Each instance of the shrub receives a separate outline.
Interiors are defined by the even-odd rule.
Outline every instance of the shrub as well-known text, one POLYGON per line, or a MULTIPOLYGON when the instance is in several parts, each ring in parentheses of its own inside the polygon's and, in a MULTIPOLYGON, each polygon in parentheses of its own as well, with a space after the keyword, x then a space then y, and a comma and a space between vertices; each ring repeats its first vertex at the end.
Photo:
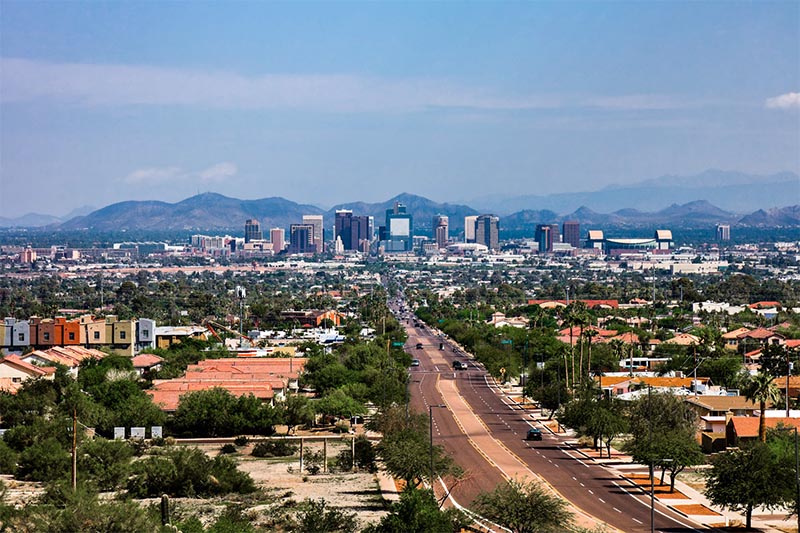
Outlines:
POLYGON ((337 423, 333 429, 333 433, 348 433, 350 429, 350 426, 346 423, 347 422, 341 421, 337 423))
POLYGON ((234 444, 237 446, 245 446, 248 444, 249 440, 247 436, 242 435, 235 437, 234 444))
POLYGON ((299 447, 285 440, 261 441, 255 445, 251 453, 254 457, 284 457, 294 455, 299 447))
POLYGON ((17 476, 21 479, 33 481, 52 481, 66 476, 69 470, 71 462, 70 453, 54 438, 47 438, 41 441, 36 442, 21 452, 19 456, 17 468, 17 476))
POLYGON ((0 474, 14 474, 16 469, 17 455, 1 438, 0 440, 0 474))
POLYGON ((323 456, 321 452, 307 452, 304 457, 304 464, 306 471, 312 475, 315 475, 319 473, 322 467, 323 461, 323 456))
POLYGON ((94 481, 100 490, 115 490, 122 484, 129 471, 133 450, 126 442, 109 440, 99 438, 87 441, 80 446, 78 471, 80 475, 85 476, 94 481))
POLYGON ((235 445, 230 443, 225 443, 221 448, 220 453, 223 454, 231 454, 236 453, 237 449, 235 445))
POLYGON ((348 513, 342 510, 328 506, 326 501, 322 499, 317 500, 307 499, 300 504, 300 508, 296 516, 299 530, 308 533, 338 532, 347 533, 358 531, 358 523, 355 513, 348 513))

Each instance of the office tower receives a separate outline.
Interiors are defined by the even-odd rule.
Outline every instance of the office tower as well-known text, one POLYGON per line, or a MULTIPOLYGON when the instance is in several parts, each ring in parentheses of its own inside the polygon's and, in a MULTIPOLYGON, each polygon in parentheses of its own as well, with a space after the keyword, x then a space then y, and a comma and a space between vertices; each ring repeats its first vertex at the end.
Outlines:
POLYGON ((475 226, 478 216, 466 216, 464 220, 465 220, 465 242, 475 242, 475 226))
POLYGON ((729 241, 730 239, 730 225, 724 224, 718 224, 716 227, 716 239, 718 242, 729 241))
POLYGON ((580 242, 580 223, 577 221, 565 221, 562 226, 563 238, 563 242, 567 243, 575 248, 579 248, 580 242))
POLYGON ((345 251, 355 249, 352 242, 352 236, 353 214, 352 210, 337 210, 335 213, 335 238, 337 237, 341 239, 345 251))
POLYGON ((475 242, 486 246, 491 250, 499 250, 499 218, 490 214, 485 214, 477 217, 475 225, 475 242))
POLYGON ((335 212, 335 238, 340 238, 343 246, 344 250, 368 250, 369 246, 372 241, 373 227, 373 221, 372 217, 366 216, 354 216, 351 210, 340 210, 335 212))
POLYGON ((368 253, 373 239, 374 229, 373 230, 374 218, 370 216, 355 216, 353 219, 353 226, 354 230, 351 235, 351 239, 354 244, 356 249, 362 252, 368 253))
POLYGON ((245 243, 249 243, 253 241, 259 241, 263 239, 259 221, 255 219, 248 219, 245 223, 245 243))
POLYGON ((411 251, 413 242, 412 240, 413 230, 413 217, 406 210, 406 206, 396 201, 392 209, 386 209, 386 216, 385 235, 387 238, 384 243, 384 248, 387 252, 398 251, 411 251))
POLYGON ((315 226, 312 224, 290 224, 290 238, 289 253, 295 254, 316 253, 316 246, 314 242, 314 236, 315 226))
POLYGON ((273 252, 277 254, 283 250, 285 245, 285 230, 282 228, 272 228, 270 231, 270 235, 272 246, 273 252))
POLYGON ((553 238, 552 231, 552 225, 546 224, 537 224, 535 232, 535 239, 538 244, 538 251, 542 253, 552 251, 553 238))
POLYGON ((449 233, 449 218, 444 215, 437 215, 433 217, 432 229, 433 227, 433 235, 438 248, 442 248, 446 247, 449 239, 448 231, 449 233))
POLYGON ((551 232, 551 246, 549 251, 552 251, 553 248, 552 243, 561 243, 561 237, 558 224, 550 224, 551 232))
POLYGON ((313 242, 316 253, 322 253, 324 250, 324 240, 323 217, 322 215, 303 215, 303 224, 309 224, 314 226, 313 235, 313 242))

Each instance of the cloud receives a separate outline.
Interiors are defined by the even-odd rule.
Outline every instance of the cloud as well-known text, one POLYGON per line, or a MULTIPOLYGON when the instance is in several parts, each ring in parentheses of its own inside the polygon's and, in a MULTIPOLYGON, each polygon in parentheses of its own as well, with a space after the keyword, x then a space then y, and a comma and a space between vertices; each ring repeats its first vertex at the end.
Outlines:
POLYGON ((238 173, 238 169, 237 165, 231 162, 222 162, 200 171, 187 171, 178 166, 156 167, 148 167, 135 170, 131 172, 120 181, 133 185, 140 184, 151 184, 151 185, 190 180, 194 179, 206 183, 223 181, 232 177, 238 173))
POLYGON ((150 167, 138 169, 130 173, 121 180, 130 184, 148 184, 159 183, 173 180, 181 176, 182 171, 179 167, 172 166, 168 167, 150 167))
POLYGON ((771 109, 795 109, 800 108, 800 92, 792 92, 784 94, 778 96, 766 99, 765 104, 766 108, 771 109))
POLYGON ((212 182, 223 181, 237 174, 239 168, 234 163, 228 162, 224 162, 212 166, 198 173, 198 176, 201 181, 208 182, 212 182))
POLYGON ((681 107, 681 103, 660 95, 629 95, 593 96, 536 94, 532 95, 499 94, 486 88, 472 87, 435 79, 394 79, 344 74, 273 74, 249 76, 223 71, 208 71, 138 65, 66 63, 50 63, 17 58, 0 58, 0 69, 3 73, 3 89, 0 93, 0 100, 7 103, 41 101, 73 104, 93 107, 112 106, 187 106, 228 109, 263 110, 294 110, 332 112, 408 112, 444 108, 491 111, 585 108, 615 110, 647 110, 681 107))

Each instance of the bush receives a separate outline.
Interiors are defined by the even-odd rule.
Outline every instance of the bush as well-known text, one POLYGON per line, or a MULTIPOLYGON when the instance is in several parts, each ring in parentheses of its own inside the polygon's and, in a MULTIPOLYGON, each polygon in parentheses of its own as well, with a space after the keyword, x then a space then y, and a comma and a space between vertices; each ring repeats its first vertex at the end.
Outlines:
POLYGON ((121 486, 129 471, 133 450, 129 444, 123 441, 108 440, 101 438, 87 441, 80 446, 78 470, 80 476, 85 476, 94 481, 100 490, 114 490, 121 486))
POLYGON ((225 443, 221 448, 220 453, 223 454, 231 454, 236 453, 237 449, 235 445, 230 443, 225 443))
POLYGON ((251 453, 255 457, 285 457, 293 455, 297 452, 298 446, 292 444, 288 441, 285 440, 262 441, 255 445, 251 453))
POLYGON ((33 444, 20 453, 17 468, 17 478, 32 481, 53 481, 66 476, 69 471, 71 460, 70 454, 56 438, 48 438, 33 444))
POLYGON ((333 433, 348 433, 350 429, 350 426, 346 423, 347 422, 341 421, 337 423, 333 429, 333 433))
POLYGON ((300 508, 297 514, 296 519, 298 523, 298 530, 307 533, 339 532, 348 533, 357 531, 358 527, 358 523, 355 513, 348 513, 342 510, 328 506, 326 501, 322 499, 317 500, 307 499, 300 504, 300 508))
POLYGON ((249 440, 247 436, 242 435, 235 437, 234 444, 237 446, 245 446, 248 444, 249 440))
POLYGON ((0 474, 14 474, 16 470, 17 457, 17 453, 12 450, 1 438, 0 440, 0 474))
POLYGON ((322 467, 323 461, 323 456, 321 452, 307 452, 304 457, 304 464, 306 471, 312 475, 315 475, 319 473, 322 467))
POLYGON ((133 475, 128 482, 128 491, 134 497, 155 497, 165 494, 178 497, 205 497, 233 492, 246 493, 256 490, 252 478, 246 473, 238 470, 234 461, 228 457, 219 456, 211 460, 198 448, 175 448, 167 451, 161 456, 149 457, 133 464, 133 475))
MULTIPOLYGON (((367 471, 373 473, 377 471, 375 446, 363 435, 361 435, 355 439, 355 465, 359 468, 367 471)), ((348 448, 340 452, 337 457, 336 463, 339 469, 343 471, 351 471, 353 464, 353 457, 352 450, 348 448)))

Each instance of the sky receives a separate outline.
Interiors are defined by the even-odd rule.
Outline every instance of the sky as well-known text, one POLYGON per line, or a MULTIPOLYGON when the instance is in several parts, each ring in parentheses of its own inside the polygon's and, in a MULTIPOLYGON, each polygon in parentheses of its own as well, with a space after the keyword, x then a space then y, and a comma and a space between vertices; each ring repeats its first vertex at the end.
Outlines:
POLYGON ((383 201, 403 191, 441 201, 470 201, 488 196, 509 196, 593 190, 668 175, 691 175, 713 168, 759 174, 800 170, 800 2, 741 1, 533 2, 49 2, 0 0, 0 216, 13 217, 32 212, 62 216, 83 205, 98 207, 125 200, 177 201, 207 191, 248 199, 277 196, 327 207, 344 201, 383 201))

